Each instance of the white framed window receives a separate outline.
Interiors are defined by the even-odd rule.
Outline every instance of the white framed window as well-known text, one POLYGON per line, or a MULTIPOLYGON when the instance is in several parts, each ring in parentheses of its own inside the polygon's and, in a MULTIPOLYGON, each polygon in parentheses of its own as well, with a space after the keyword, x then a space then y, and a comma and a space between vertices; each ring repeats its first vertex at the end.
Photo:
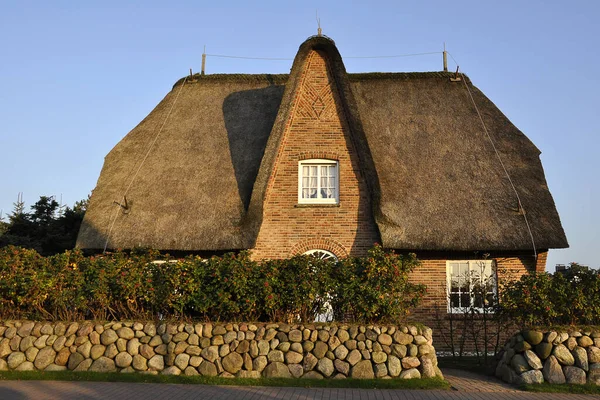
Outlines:
POLYGON ((338 162, 334 160, 318 159, 303 160, 299 162, 298 199, 298 203, 309 204, 339 204, 339 169, 338 162))
POLYGON ((495 305, 497 300, 497 288, 496 265, 493 260, 449 260, 447 264, 448 311, 452 313, 464 313, 473 310, 481 312, 491 312, 491 307, 495 305))

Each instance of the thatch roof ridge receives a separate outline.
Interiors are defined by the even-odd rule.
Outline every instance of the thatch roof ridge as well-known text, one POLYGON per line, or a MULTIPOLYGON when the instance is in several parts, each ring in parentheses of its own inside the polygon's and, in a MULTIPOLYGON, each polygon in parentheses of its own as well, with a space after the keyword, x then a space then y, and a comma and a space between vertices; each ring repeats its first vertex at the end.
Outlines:
MULTIPOLYGON (((179 79, 174 83, 172 88, 174 89, 185 81, 188 84, 198 83, 227 82, 267 82, 273 84, 286 84, 289 78, 290 74, 272 74, 260 73, 256 74, 246 73, 228 73, 206 74, 194 73, 196 74, 186 76, 179 79)), ((348 80, 352 82, 367 80, 397 80, 420 79, 446 79, 455 78, 456 74, 452 72, 438 71, 425 71, 423 72, 370 72, 346 73, 348 80)), ((459 77, 464 77, 468 83, 472 83, 467 75, 461 73, 459 77)))

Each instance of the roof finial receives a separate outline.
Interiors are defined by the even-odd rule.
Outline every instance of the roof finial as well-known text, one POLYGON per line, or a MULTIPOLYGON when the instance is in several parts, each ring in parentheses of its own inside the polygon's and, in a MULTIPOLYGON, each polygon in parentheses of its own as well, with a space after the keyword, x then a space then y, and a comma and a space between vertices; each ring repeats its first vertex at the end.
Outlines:
POLYGON ((318 35, 319 37, 322 36, 322 30, 320 24, 320 18, 318 16, 318 10, 316 10, 316 18, 318 26, 318 35))

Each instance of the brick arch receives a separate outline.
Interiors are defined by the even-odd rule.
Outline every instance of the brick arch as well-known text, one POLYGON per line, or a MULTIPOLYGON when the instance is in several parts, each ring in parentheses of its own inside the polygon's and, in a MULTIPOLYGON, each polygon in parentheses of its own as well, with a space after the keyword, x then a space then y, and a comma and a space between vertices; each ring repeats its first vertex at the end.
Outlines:
POLYGON ((348 253, 344 246, 335 240, 317 237, 315 238, 305 239, 295 244, 292 249, 291 254, 294 255, 302 254, 307 251, 316 249, 329 251, 335 255, 338 259, 347 257, 348 253))
POLYGON ((312 159, 323 159, 339 161, 339 156, 337 153, 326 151, 313 151, 309 152, 304 152, 298 153, 297 157, 299 161, 307 160, 312 159))

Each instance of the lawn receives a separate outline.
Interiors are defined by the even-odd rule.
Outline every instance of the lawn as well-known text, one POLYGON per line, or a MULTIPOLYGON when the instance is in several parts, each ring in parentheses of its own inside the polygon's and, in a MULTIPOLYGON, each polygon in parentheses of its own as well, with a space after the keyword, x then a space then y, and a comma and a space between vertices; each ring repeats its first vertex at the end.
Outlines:
POLYGON ((449 383, 438 378, 422 379, 323 379, 319 380, 305 379, 263 378, 259 379, 239 378, 229 378, 194 376, 152 375, 136 373, 127 374, 119 373, 104 373, 64 371, 58 372, 28 371, 1 371, 0 380, 46 380, 79 381, 131 382, 144 383, 198 384, 211 385, 262 386, 297 387, 336 388, 390 389, 424 389, 428 390, 435 389, 449 390, 449 383))

